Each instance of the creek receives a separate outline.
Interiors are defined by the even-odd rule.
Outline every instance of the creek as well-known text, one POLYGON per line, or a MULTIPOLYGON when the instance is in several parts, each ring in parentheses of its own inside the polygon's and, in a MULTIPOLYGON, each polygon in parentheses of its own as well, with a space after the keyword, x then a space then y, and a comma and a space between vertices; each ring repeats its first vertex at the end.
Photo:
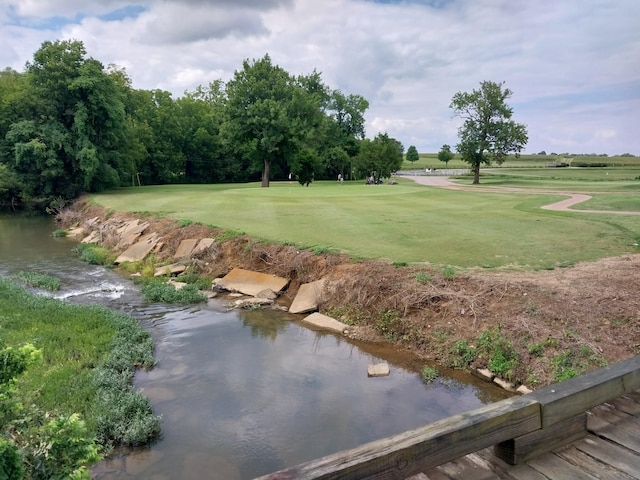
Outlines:
POLYGON ((459 372, 447 371, 429 385, 420 378, 421 363, 389 346, 357 343, 336 335, 312 330, 300 324, 300 317, 269 309, 229 311, 223 299, 212 299, 206 304, 186 306, 147 303, 131 280, 115 271, 83 263, 72 250, 75 241, 51 236, 56 226, 51 218, 0 215, 0 276, 10 276, 24 270, 55 275, 63 285, 53 296, 69 302, 81 304, 99 303, 124 312, 138 319, 154 338, 157 366, 150 371, 138 371, 133 382, 150 398, 155 414, 162 416, 162 438, 147 448, 119 451, 92 468, 92 478, 105 480, 118 479, 248 479, 420 426, 507 397, 502 389, 459 372), (367 378, 368 364, 388 362, 392 374, 381 378, 367 378))

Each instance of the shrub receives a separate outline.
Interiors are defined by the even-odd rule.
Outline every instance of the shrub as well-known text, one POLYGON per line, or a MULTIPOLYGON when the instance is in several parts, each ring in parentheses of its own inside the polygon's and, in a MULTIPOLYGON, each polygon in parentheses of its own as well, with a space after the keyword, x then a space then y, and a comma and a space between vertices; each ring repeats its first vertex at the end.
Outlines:
POLYGON ((66 230, 60 229, 56 229, 53 233, 53 237, 65 237, 69 234, 68 233, 66 230))
POLYGON ((455 368, 464 368, 471 364, 476 357, 476 349, 471 346, 466 339, 461 339, 456 341, 451 351, 454 358, 451 362, 451 366, 455 368))
POLYGON ((72 250, 79 254, 81 259, 89 264, 105 266, 112 266, 116 258, 115 254, 106 248, 94 244, 86 243, 80 243, 72 250))
POLYGON ((478 344, 479 354, 487 360, 489 369, 496 375, 510 380, 514 378, 516 369, 519 363, 519 357, 517 352, 509 340, 502 334, 500 324, 495 326, 482 332, 478 337, 477 344, 478 344))
POLYGON ((0 438, 0 478, 5 479, 19 479, 24 478, 24 470, 22 462, 22 457, 19 448, 14 444, 4 439, 0 438))

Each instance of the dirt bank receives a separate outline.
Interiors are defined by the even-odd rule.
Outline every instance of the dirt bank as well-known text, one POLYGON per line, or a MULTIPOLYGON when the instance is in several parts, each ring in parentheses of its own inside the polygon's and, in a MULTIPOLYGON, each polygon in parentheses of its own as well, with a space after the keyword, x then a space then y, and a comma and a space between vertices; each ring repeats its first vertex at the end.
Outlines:
MULTIPOLYGON (((640 254, 628 255, 551 271, 504 273, 482 271, 451 275, 422 266, 397 267, 378 260, 354 261, 345 256, 319 255, 290 246, 266 244, 246 236, 226 238, 225 232, 200 225, 180 226, 170 219, 109 212, 80 201, 57 217, 61 228, 87 224, 86 220, 96 217, 117 221, 138 218, 150 223, 149 231, 155 231, 162 237, 163 247, 154 260, 160 264, 168 262, 182 239, 212 237, 217 239, 213 249, 191 260, 191 269, 212 278, 223 276, 234 266, 278 275, 291 279, 283 298, 291 302, 301 284, 325 278, 326 291, 319 311, 348 323, 361 326, 360 339, 375 342, 389 342, 421 358, 446 366, 468 367, 461 356, 475 351, 472 366, 484 366, 491 360, 483 350, 487 342, 500 343, 518 354, 507 375, 514 383, 536 388, 552 383, 560 376, 596 368, 606 362, 614 362, 640 354, 640 254)), ((103 239, 104 246, 116 249, 115 243, 108 236, 103 239)))

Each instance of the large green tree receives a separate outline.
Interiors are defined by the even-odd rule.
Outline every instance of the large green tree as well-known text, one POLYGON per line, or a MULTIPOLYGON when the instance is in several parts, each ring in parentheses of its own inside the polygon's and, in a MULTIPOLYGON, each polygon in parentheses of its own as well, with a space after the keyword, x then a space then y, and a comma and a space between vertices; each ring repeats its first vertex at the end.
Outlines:
POLYGON ((481 165, 489 165, 493 162, 500 164, 504 162, 508 154, 514 152, 517 156, 527 143, 528 139, 526 126, 511 120, 513 109, 507 105, 506 100, 512 96, 512 90, 503 87, 505 83, 497 83, 490 81, 482 81, 479 90, 474 89, 470 92, 458 92, 453 96, 450 106, 456 115, 464 120, 463 124, 458 131, 460 141, 456 146, 456 150, 462 155, 462 160, 469 163, 474 174, 473 184, 479 184, 479 173, 481 165))
POLYGON ((271 169, 274 164, 278 166, 280 175, 285 175, 291 160, 300 149, 304 147, 312 136, 313 127, 318 121, 321 110, 321 99, 309 91, 309 85, 301 82, 287 73, 284 69, 272 63, 269 55, 265 55, 262 59, 250 61, 244 60, 242 69, 236 71, 226 87, 227 101, 225 110, 226 120, 222 128, 222 134, 228 146, 238 158, 249 160, 254 170, 261 171, 262 186, 268 188, 271 176, 271 169))
POLYGON ((122 91, 114 79, 97 60, 87 57, 82 41, 46 41, 34 55, 33 61, 27 64, 26 75, 27 86, 20 117, 9 126, 6 138, 12 158, 8 165, 16 173, 24 188, 22 196, 34 203, 47 203, 56 198, 73 199, 82 191, 95 191, 120 185, 123 158, 120 149, 124 141, 125 117, 122 91))
POLYGON ((398 170, 401 166, 404 159, 404 148, 399 141, 391 137, 386 133, 379 133, 373 140, 365 139, 361 141, 359 154, 354 158, 354 167, 361 176, 372 177, 376 183, 381 179, 390 177, 392 173, 398 170))

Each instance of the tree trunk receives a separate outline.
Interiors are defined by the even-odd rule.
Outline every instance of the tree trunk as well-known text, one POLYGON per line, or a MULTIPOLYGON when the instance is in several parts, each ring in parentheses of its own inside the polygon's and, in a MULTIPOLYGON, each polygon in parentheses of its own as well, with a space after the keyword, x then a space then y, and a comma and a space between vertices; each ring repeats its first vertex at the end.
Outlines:
POLYGON ((480 163, 475 163, 473 166, 473 171, 474 175, 473 184, 479 184, 479 183, 480 163))
POLYGON ((270 161, 266 158, 265 157, 264 162, 261 187, 269 187, 270 167, 270 161))

